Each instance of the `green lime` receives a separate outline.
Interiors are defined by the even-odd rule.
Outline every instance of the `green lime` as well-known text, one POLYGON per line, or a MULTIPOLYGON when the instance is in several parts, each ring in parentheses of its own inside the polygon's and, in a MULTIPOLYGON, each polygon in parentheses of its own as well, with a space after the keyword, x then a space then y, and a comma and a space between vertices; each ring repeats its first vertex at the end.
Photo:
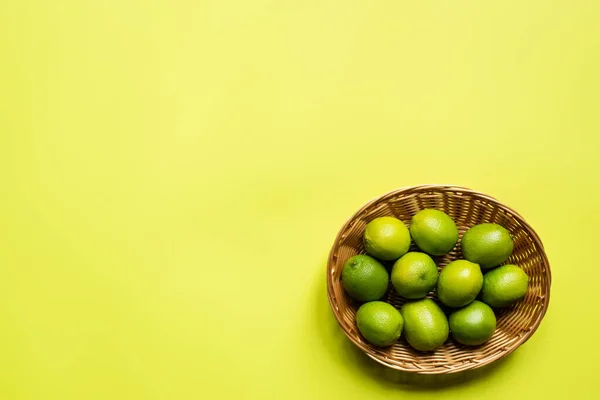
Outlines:
POLYGON ((441 309, 433 300, 427 298, 412 302, 408 302, 403 305, 401 309, 401 313, 404 320, 404 334, 409 344, 414 348, 421 351, 431 351, 443 345, 447 338, 449 333, 448 321, 444 313, 441 309))
POLYGON ((440 301, 444 304, 450 307, 461 307, 467 305, 475 299, 481 289, 483 281, 483 276, 479 266, 476 264, 466 260, 457 260, 450 263, 441 270, 437 286, 437 294, 440 301))
POLYGON ((406 253, 411 245, 410 233, 402 221, 393 217, 381 217, 373 220, 368 223, 365 229, 364 236, 364 243, 365 249, 368 254, 381 260, 388 261, 397 259, 406 253))
POLYGON ((503 307, 517 302, 525 296, 528 287, 529 277, 522 269, 515 265, 507 264, 492 270, 484 275, 481 300, 492 307, 503 307))
POLYGON ((438 277, 437 266, 431 257, 424 253, 416 252, 409 252, 396 261, 392 269, 391 276, 391 281, 398 294, 409 299, 419 299, 424 297, 435 287, 438 277))
POLYGON ((389 276, 387 271, 381 263, 375 259, 367 255, 356 255, 347 260, 342 270, 341 279, 343 287, 352 298, 363 302, 377 300, 381 298, 387 291, 389 280, 389 276))
POLYGON ((514 244, 509 232, 503 227, 497 224, 489 223, 483 223, 475 226, 469 229, 464 235, 461 242, 461 246, 463 255, 467 260, 478 264, 485 269, 499 265, 508 259, 513 250, 514 244))
POLYGON ((387 346, 393 343, 400 337, 403 327, 403 318, 398 310, 390 304, 379 301, 373 301, 364 304, 357 310, 356 319, 358 328, 363 337, 370 343, 377 346, 387 346))
POLYGON ((410 228, 410 233, 417 246, 423 251, 430 254, 438 256, 448 253, 455 246, 458 239, 458 228, 452 219, 445 213, 441 211, 433 209, 425 209, 420 211, 412 217, 410 228))
POLYGON ((486 304, 476 300, 465 307, 454 312, 449 317, 449 324, 452 335, 457 342, 467 345, 479 345, 485 342, 491 338, 496 328, 496 318, 492 309, 486 304))

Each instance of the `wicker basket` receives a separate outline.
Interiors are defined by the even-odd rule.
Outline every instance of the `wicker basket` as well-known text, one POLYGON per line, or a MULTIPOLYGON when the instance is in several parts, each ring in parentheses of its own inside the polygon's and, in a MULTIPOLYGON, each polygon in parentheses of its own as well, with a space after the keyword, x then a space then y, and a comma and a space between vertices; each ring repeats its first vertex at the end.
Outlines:
MULTIPOLYGON (((398 370, 423 374, 446 374, 478 368, 508 355, 532 336, 539 325, 548 307, 551 281, 550 265, 539 237, 518 213, 489 196, 461 187, 437 185, 424 185, 396 190, 373 200, 356 212, 340 230, 329 256, 327 270, 327 285, 329 301, 336 318, 347 337, 371 358, 384 365, 398 370), (489 222, 498 223, 509 230, 515 242, 514 250, 507 262, 519 265, 530 276, 530 284, 525 298, 515 305, 496 311, 497 328, 492 338, 482 346, 470 347, 461 345, 450 338, 442 347, 433 352, 420 352, 411 348, 403 338, 390 347, 380 348, 371 345, 362 338, 355 323, 355 314, 359 305, 346 294, 340 282, 341 273, 344 262, 350 257, 364 252, 362 237, 367 222, 380 216, 395 216, 408 224, 413 215, 424 208, 433 208, 442 210, 452 217, 459 229, 460 239, 468 228, 480 223, 489 222)), ((461 257, 460 240, 449 254, 433 258, 440 268, 461 257)), ((400 309, 405 300, 398 295, 390 284, 390 289, 384 299, 400 309)), ((417 250, 413 243, 410 251, 417 250)))

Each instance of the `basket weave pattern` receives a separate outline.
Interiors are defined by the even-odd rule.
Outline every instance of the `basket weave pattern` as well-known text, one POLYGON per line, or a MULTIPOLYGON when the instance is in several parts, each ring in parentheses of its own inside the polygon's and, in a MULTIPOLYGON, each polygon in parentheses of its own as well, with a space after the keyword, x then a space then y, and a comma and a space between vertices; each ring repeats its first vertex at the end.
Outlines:
MULTIPOLYGON (((342 228, 337 237, 329 257, 327 269, 327 286, 329 300, 337 321, 348 338, 370 357, 384 365, 399 370, 424 374, 445 374, 474 369, 506 356, 527 340, 537 329, 548 307, 551 281, 550 266, 539 237, 518 213, 489 196, 462 187, 435 185, 426 185, 396 190, 371 201, 354 214, 342 228), (411 348, 403 338, 390 347, 380 348, 371 345, 362 338, 356 326, 355 315, 359 305, 345 293, 340 281, 342 269, 345 261, 353 255, 365 253, 362 238, 366 224, 373 219, 382 216, 393 216, 401 220, 408 226, 413 215, 424 208, 433 208, 444 211, 457 223, 460 239, 469 227, 480 223, 491 222, 504 226, 514 238, 514 251, 506 263, 517 264, 531 277, 526 297, 515 305, 496 311, 497 328, 492 338, 483 345, 475 347, 464 346, 450 339, 440 348, 433 352, 420 352, 411 348)), ((440 269, 452 261, 461 258, 460 240, 449 254, 433 258, 440 269)), ((384 299, 399 309, 405 300, 397 294, 391 285, 384 299)), ((419 251, 412 243, 410 251, 419 251)))

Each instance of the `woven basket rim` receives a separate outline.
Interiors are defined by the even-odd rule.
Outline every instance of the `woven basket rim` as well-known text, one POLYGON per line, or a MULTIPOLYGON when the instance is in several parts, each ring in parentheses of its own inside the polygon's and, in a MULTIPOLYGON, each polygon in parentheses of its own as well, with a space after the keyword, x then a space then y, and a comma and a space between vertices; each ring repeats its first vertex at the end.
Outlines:
POLYGON ((477 369, 503 358, 510 354, 523 344, 535 333, 547 311, 550 300, 550 288, 552 279, 549 261, 542 242, 538 235, 535 231, 518 212, 499 201, 495 198, 484 193, 465 187, 446 184, 425 184, 421 185, 401 187, 371 199, 367 202, 348 218, 337 234, 329 254, 327 264, 327 293, 330 306, 341 329, 350 341, 372 359, 385 366, 397 370, 417 374, 448 374, 477 369), (339 309, 336 304, 336 300, 333 291, 332 267, 335 262, 335 254, 343 233, 357 217, 375 203, 400 194, 414 190, 455 191, 470 194, 484 199, 510 214, 526 229, 533 240, 539 247, 541 256, 545 267, 545 277, 549 290, 544 294, 545 300, 539 314, 526 333, 517 340, 505 351, 488 358, 484 362, 473 363, 467 368, 454 369, 450 368, 446 369, 421 371, 404 368, 399 365, 388 363, 383 358, 376 356, 368 346, 360 342, 347 331, 341 321, 342 317, 339 309))

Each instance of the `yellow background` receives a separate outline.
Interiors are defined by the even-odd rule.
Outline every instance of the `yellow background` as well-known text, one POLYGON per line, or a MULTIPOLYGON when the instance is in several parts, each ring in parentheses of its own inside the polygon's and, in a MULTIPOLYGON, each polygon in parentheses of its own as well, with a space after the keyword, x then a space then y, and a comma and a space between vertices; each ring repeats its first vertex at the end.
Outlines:
POLYGON ((154 0, 61 1, 2 1, 0 5, 0 399, 417 399, 593 398, 597 378, 600 272, 597 262, 600 147, 600 3, 596 1, 397 1, 300 0, 178 1, 154 0), (325 260, 335 235, 347 217, 369 199, 397 187, 424 183, 455 183, 488 193, 520 211, 544 240, 554 275, 549 312, 534 337, 505 361, 480 376, 442 387, 399 383, 356 351, 337 328, 325 296, 325 260))

